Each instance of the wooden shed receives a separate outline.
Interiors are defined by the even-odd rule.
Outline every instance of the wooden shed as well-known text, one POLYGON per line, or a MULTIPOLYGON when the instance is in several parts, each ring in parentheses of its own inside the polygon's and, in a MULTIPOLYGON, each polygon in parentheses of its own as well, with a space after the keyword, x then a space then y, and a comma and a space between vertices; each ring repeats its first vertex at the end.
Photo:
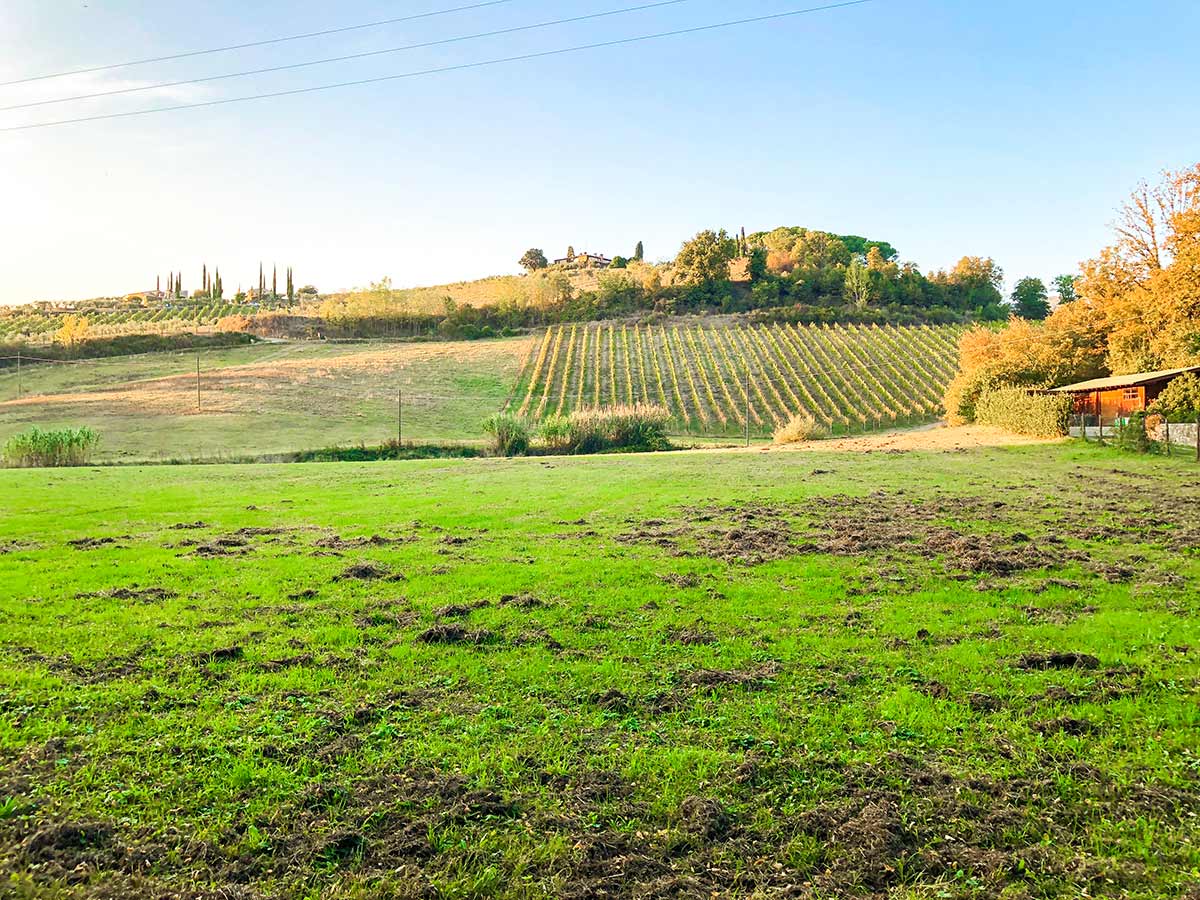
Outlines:
POLYGON ((1191 367, 1094 379, 1053 389, 1051 393, 1071 394, 1074 399, 1074 410, 1077 415, 1100 417, 1107 420, 1123 418, 1137 412, 1143 412, 1153 403, 1172 380, 1188 372, 1200 372, 1200 365, 1191 367))

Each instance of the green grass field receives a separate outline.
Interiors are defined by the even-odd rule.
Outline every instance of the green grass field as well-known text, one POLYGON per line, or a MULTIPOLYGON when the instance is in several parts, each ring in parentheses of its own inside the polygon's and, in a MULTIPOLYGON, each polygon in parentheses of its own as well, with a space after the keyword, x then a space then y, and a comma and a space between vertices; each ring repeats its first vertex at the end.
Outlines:
POLYGON ((404 439, 416 441, 480 441, 482 420, 505 404, 530 343, 528 339, 477 342, 334 344, 315 343, 263 344, 201 353, 200 397, 197 409, 196 353, 166 353, 25 367, 19 390, 15 370, 0 372, 0 442, 32 425, 48 428, 88 426, 102 434, 97 460, 117 461, 258 456, 339 445, 378 444, 397 436, 397 390, 404 390, 404 439))
POLYGON ((1192 463, 1064 444, 955 453, 705 453, 394 464, 0 471, 0 895, 24 897, 392 898, 407 897, 1193 898, 1200 871, 1200 681, 1198 468, 1192 463))

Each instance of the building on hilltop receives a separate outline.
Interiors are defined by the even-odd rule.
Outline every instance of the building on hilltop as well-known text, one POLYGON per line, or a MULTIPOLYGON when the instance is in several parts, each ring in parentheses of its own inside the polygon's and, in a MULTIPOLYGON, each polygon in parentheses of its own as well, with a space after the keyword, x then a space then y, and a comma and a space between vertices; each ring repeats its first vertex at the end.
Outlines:
POLYGON ((553 265, 571 265, 582 268, 609 268, 612 264, 612 259, 600 254, 592 254, 584 252, 567 256, 553 261, 553 265))
POLYGON ((1171 381, 1183 374, 1200 371, 1200 366, 1182 368, 1094 379, 1053 389, 1049 393, 1066 394, 1074 398, 1074 414, 1109 419, 1121 419, 1137 412, 1144 412, 1158 397, 1171 381))

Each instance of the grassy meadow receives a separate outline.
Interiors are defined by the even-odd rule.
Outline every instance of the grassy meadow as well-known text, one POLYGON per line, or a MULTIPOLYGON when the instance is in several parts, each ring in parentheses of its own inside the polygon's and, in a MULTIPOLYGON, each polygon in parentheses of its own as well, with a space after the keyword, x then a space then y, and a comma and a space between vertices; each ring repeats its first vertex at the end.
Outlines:
POLYGON ((378 444, 395 437, 397 428, 397 390, 404 390, 404 439, 416 441, 479 441, 481 421, 507 401, 531 342, 522 338, 499 341, 343 344, 307 343, 268 343, 200 353, 200 406, 197 410, 196 353, 161 353, 59 364, 25 366, 19 396, 16 371, 0 372, 0 442, 34 425, 44 428, 90 426, 102 436, 96 460, 118 461, 254 456, 339 445, 378 444))
POLYGON ((1200 474, 1193 463, 1068 443, 945 453, 698 452, 639 456, 322 465, 0 471, 0 893, 22 897, 400 898, 405 897, 1194 898, 1200 860, 1197 623, 1200 474))

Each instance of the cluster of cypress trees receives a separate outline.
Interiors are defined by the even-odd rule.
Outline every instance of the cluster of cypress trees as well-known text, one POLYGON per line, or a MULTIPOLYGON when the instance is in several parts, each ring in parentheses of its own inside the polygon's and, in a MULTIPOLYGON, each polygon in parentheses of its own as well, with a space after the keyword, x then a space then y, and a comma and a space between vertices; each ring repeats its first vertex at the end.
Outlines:
MULTIPOLYGON (((211 300, 224 300, 224 287, 219 268, 215 268, 211 274, 206 263, 202 267, 202 290, 201 297, 211 300)), ((166 296, 181 300, 185 296, 182 285, 182 274, 175 272, 169 272, 166 279, 166 296)), ((286 270, 286 297, 290 303, 295 297, 294 272, 290 265, 286 270)), ((265 272, 263 265, 260 263, 257 297, 261 298, 267 295, 265 272)), ((273 267, 270 296, 275 300, 279 299, 277 279, 277 267, 273 267)), ((163 294, 162 277, 158 276, 156 280, 156 291, 163 294)))

